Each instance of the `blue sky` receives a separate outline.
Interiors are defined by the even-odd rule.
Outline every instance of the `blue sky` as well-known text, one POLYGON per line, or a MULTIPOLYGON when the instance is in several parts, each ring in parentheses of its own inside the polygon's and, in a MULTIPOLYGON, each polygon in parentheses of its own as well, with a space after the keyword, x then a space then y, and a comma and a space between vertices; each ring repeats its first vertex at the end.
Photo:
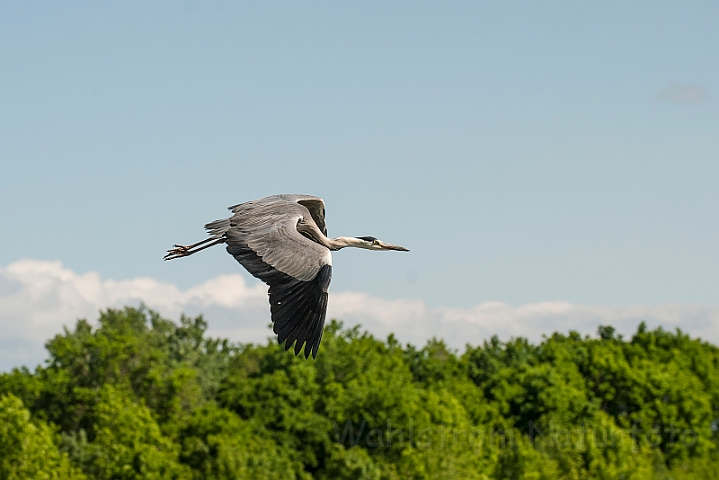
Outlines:
POLYGON ((333 291, 363 292, 386 299, 421 299, 432 307, 467 307, 490 300, 516 305, 551 300, 593 305, 678 304, 719 305, 719 5, 715 2, 554 2, 546 4, 523 2, 255 2, 0 2, 0 267, 21 259, 58 260, 74 272, 96 271, 104 278, 121 279, 147 276, 185 288, 222 274, 242 271, 221 247, 175 263, 160 260, 171 244, 202 240, 204 223, 227 215, 226 206, 275 193, 310 193, 326 199, 329 235, 370 235, 411 248, 409 255, 345 250, 334 255, 333 291))

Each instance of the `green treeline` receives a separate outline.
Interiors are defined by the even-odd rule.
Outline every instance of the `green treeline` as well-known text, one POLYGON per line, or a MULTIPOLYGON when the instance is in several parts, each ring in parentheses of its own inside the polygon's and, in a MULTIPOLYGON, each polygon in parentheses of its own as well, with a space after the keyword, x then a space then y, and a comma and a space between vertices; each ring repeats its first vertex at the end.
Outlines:
POLYGON ((180 326, 144 308, 102 312, 97 329, 84 320, 47 343, 49 361, 33 372, 23 368, 0 375, 0 479, 312 479, 557 479, 709 479, 719 470, 719 348, 681 334, 641 327, 629 341, 616 334, 611 327, 600 327, 599 338, 554 334, 536 346, 521 338, 504 343, 495 339, 458 354, 436 340, 421 348, 400 345, 393 336, 383 341, 334 321, 327 326, 317 360, 299 359, 273 343, 263 346, 234 344, 205 336, 206 324, 202 318, 182 318, 180 326))

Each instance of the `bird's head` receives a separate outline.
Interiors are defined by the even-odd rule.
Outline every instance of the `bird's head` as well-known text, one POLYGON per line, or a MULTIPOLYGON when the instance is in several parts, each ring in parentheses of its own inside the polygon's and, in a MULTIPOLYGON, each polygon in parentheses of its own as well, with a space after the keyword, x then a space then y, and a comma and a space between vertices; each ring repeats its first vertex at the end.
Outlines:
POLYGON ((406 251, 410 251, 402 246, 394 245, 383 242, 375 237, 371 236, 364 236, 362 237, 353 237, 360 241, 355 244, 354 246, 361 248, 372 250, 383 250, 406 251))

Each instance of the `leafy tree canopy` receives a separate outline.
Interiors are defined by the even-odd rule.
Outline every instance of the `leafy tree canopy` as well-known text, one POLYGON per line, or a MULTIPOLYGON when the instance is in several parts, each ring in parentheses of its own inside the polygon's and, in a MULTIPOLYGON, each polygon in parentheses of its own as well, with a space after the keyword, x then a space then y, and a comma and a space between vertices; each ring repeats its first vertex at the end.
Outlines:
POLYGON ((51 478, 66 479, 272 479, 277 478, 316 479, 548 479, 571 478, 604 479, 710 479, 719 468, 719 348, 676 331, 648 330, 643 324, 629 340, 621 337, 609 326, 600 327, 597 337, 554 334, 537 345, 520 338, 501 343, 496 337, 458 353, 436 338, 421 348, 401 344, 392 336, 384 341, 333 320, 326 328, 320 353, 315 361, 295 357, 270 340, 266 345, 240 345, 207 337, 205 319, 182 317, 178 325, 145 308, 102 311, 96 327, 84 320, 47 342, 48 361, 33 371, 23 367, 0 375, 0 479, 51 478))

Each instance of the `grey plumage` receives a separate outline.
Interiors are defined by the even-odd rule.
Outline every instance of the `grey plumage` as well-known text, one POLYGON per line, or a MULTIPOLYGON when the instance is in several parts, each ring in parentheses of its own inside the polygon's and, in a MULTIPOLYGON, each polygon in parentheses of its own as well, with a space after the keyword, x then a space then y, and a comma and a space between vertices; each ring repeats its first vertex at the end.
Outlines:
POLYGON ((326 238, 325 207, 322 199, 307 195, 275 195, 229 207, 233 217, 212 221, 205 226, 210 238, 189 246, 176 245, 164 256, 165 260, 188 256, 211 246, 224 243, 228 252, 251 274, 269 286, 269 297, 273 330, 287 351, 294 343, 294 353, 299 355, 304 345, 304 355, 316 357, 323 331, 332 271, 331 251, 351 246, 373 250, 389 250, 408 251, 402 247, 381 242, 374 237, 339 237, 334 239, 326 238))

